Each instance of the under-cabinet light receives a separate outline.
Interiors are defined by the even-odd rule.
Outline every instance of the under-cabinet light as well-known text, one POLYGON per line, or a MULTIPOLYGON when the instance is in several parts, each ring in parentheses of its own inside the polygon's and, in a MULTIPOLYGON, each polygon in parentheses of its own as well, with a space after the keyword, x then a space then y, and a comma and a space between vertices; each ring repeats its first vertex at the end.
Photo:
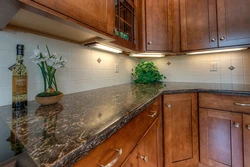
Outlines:
POLYGON ((90 45, 86 45, 86 46, 90 46, 89 47, 103 50, 115 53, 122 53, 122 50, 121 50, 117 48, 108 46, 103 44, 98 43, 94 43, 90 45))
POLYGON ((165 57, 165 54, 153 53, 142 53, 140 54, 132 54, 128 55, 131 57, 144 58, 150 57, 152 58, 161 57, 165 57))
POLYGON ((203 54, 214 53, 227 52, 238 51, 242 50, 246 50, 248 48, 229 48, 231 49, 227 49, 213 50, 206 51, 192 52, 186 54, 188 55, 192 55, 203 54))

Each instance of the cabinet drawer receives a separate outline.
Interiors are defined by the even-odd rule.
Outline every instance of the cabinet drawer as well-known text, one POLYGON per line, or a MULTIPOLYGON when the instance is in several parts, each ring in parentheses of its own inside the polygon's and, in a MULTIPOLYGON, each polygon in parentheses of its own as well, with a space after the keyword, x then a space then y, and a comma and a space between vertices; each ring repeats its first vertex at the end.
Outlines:
POLYGON ((74 167, 88 166, 89 167, 99 167, 100 164, 105 166, 111 162, 116 159, 117 161, 114 166, 116 167, 120 166, 143 136, 156 119, 161 113, 161 98, 158 98, 156 101, 143 111, 137 116, 125 125, 108 139, 94 149, 87 155, 80 160, 80 161, 76 163, 74 167), (122 149, 122 154, 120 151, 120 156, 118 151, 122 149))
POLYGON ((237 112, 250 113, 250 96, 240 96, 224 95, 220 94, 204 93, 199 93, 199 107, 214 109, 221 110, 232 111, 237 112))

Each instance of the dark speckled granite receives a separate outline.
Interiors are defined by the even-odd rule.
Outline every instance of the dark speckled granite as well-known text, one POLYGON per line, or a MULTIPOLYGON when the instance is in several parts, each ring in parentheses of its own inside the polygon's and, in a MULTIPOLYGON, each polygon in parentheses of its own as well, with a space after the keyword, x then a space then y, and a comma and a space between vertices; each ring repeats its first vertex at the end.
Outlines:
POLYGON ((28 151, 30 155, 37 164, 39 166, 45 167, 49 166, 58 167, 71 166, 89 152, 89 151, 108 138, 130 120, 137 115, 144 109, 153 102, 155 98, 162 94, 190 92, 214 92, 230 94, 245 95, 250 95, 250 85, 215 84, 185 83, 160 83, 162 84, 145 85, 126 84, 104 88, 88 91, 66 95, 61 102, 55 105, 47 106, 40 106, 34 101, 30 102, 28 107, 24 114, 12 112, 11 106, 0 107, 0 116, 12 130, 28 151))

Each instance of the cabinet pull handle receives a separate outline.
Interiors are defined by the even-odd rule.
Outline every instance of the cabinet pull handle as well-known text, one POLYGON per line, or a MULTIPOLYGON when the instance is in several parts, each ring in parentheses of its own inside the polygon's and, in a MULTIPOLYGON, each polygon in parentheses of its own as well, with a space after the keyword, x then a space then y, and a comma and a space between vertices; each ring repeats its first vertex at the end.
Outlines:
POLYGON ((211 42, 215 42, 216 40, 217 39, 213 38, 212 37, 211 42))
POLYGON ((221 37, 220 40, 223 41, 224 41, 225 37, 221 37))
POLYGON ((234 126, 237 128, 241 127, 240 126, 240 124, 238 123, 234 123, 234 126))
POLYGON ((250 125, 246 125, 246 127, 249 131, 250 129, 250 125))
POLYGON ((245 107, 250 107, 250 104, 238 103, 234 103, 234 105, 245 107))
POLYGON ((150 41, 149 40, 148 45, 151 45, 153 43, 150 41))
POLYGON ((141 158, 145 163, 148 162, 148 156, 139 156, 139 158, 141 158))
POLYGON ((157 115, 157 111, 152 111, 151 110, 152 114, 147 114, 147 116, 152 117, 152 118, 156 116, 157 115))
POLYGON ((169 108, 171 108, 171 104, 167 104, 165 105, 169 108))
POLYGON ((122 154, 122 149, 119 149, 113 148, 118 154, 117 155, 111 162, 106 165, 99 164, 100 167, 112 167, 114 164, 115 166, 115 164, 119 159, 122 154))

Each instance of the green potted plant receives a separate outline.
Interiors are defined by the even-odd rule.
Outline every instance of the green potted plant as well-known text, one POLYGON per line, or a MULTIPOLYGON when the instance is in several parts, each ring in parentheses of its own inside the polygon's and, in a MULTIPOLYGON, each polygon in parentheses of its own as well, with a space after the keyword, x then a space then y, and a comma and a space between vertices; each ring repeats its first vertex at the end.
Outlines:
POLYGON ((37 94, 35 98, 38 103, 42 105, 47 105, 54 104, 60 101, 62 98, 64 94, 58 90, 56 79, 55 75, 57 70, 66 66, 67 60, 61 57, 57 56, 57 53, 51 54, 49 49, 47 45, 46 44, 46 48, 47 52, 41 52, 39 48, 39 46, 33 51, 33 55, 30 57, 34 63, 36 63, 39 67, 41 71, 43 77, 44 87, 44 92, 37 94))
POLYGON ((160 82, 161 80, 166 78, 162 73, 161 75, 158 69, 153 62, 149 62, 143 61, 137 65, 134 72, 133 71, 132 76, 133 78, 135 83, 142 84, 150 84, 160 82))

